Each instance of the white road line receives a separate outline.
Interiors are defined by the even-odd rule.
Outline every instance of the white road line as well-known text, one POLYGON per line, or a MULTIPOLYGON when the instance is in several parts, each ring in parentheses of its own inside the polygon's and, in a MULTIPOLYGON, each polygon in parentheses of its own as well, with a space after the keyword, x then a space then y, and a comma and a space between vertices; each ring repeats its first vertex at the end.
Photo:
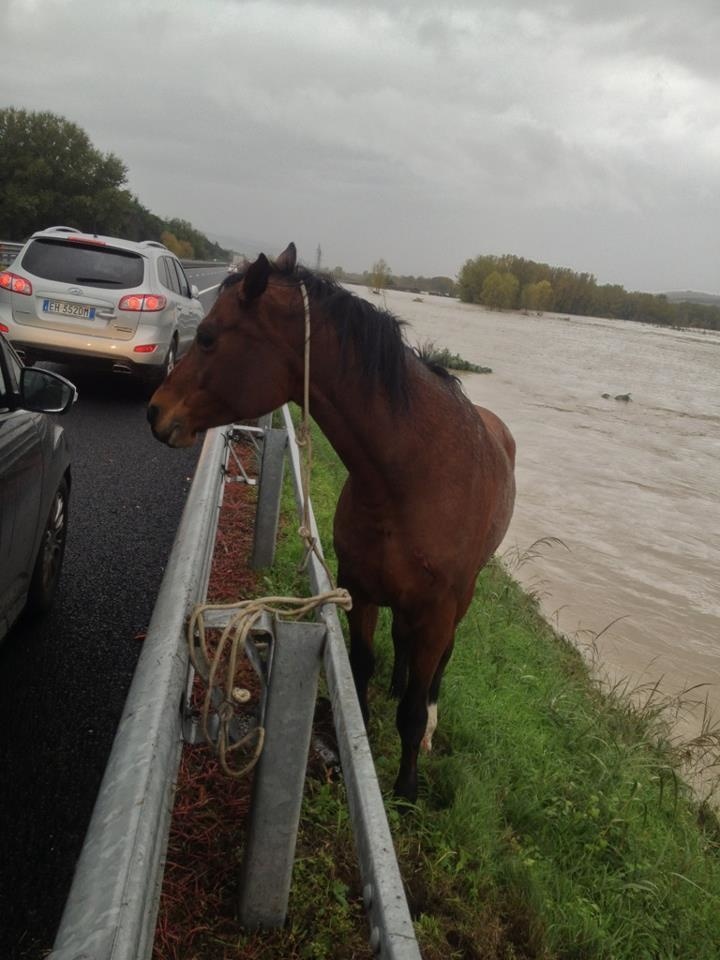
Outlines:
POLYGON ((207 288, 203 290, 200 290, 198 295, 202 295, 210 291, 219 287, 221 283, 218 283, 214 285, 207 288))

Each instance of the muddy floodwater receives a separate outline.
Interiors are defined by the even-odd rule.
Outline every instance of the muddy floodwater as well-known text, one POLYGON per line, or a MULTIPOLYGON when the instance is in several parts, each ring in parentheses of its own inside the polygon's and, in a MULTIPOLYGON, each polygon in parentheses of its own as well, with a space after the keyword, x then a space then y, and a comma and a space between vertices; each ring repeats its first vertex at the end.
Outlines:
POLYGON ((494 312, 446 298, 389 291, 377 296, 357 286, 354 291, 408 321, 407 339, 412 343, 431 340, 470 361, 493 369, 493 373, 462 375, 466 391, 474 402, 490 407, 508 423, 518 443, 516 512, 501 551, 518 581, 539 594, 544 615, 556 628, 583 645, 596 636, 601 672, 614 679, 627 678, 634 684, 662 679, 662 689, 671 694, 701 683, 695 697, 707 696, 717 720, 720 716, 720 333, 677 331, 629 322, 546 314, 541 316, 494 312), (543 538, 551 538, 519 566, 512 561, 543 538), (613 399, 629 392, 630 401, 613 399))

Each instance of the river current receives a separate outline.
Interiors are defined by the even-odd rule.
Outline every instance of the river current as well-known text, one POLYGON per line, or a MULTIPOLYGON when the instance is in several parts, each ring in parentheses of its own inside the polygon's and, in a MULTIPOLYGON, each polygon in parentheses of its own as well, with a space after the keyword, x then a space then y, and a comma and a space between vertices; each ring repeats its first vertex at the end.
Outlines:
MULTIPOLYGON (((657 682, 670 696, 696 686, 689 699, 706 700, 717 721, 720 716, 720 333, 669 329, 625 321, 546 314, 502 313, 440 297, 385 290, 379 297, 358 286, 353 291, 407 321, 407 340, 415 344, 430 340, 469 361, 492 368, 492 374, 462 374, 465 390, 473 401, 490 408, 505 420, 517 440, 517 498, 514 519, 500 551, 515 578, 539 596, 542 612, 553 626, 592 654, 597 673, 611 682, 627 679, 629 687, 657 682), (629 392, 630 401, 614 399, 629 392)), ((697 731, 701 712, 679 717, 690 733, 697 731)))

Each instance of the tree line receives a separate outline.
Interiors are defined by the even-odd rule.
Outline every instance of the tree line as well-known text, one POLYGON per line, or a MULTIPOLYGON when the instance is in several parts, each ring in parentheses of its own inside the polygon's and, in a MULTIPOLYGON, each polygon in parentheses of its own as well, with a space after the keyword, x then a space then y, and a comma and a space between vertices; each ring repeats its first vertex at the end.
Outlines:
POLYGON ((619 284, 599 284, 591 273, 577 273, 568 268, 554 267, 513 255, 482 255, 467 260, 459 272, 457 284, 457 294, 462 302, 482 304, 493 309, 524 309, 535 312, 550 310, 562 313, 623 319, 672 326, 689 326, 720 330, 720 306, 687 301, 673 302, 666 295, 627 291, 619 284))
POLYGON ((452 278, 440 275, 430 277, 410 275, 394 275, 391 269, 385 260, 381 258, 373 263, 371 269, 356 273, 347 272, 340 266, 336 266, 331 272, 335 279, 341 282, 367 286, 374 290, 389 289, 395 289, 419 294, 423 292, 452 297, 456 296, 456 283, 452 278))
MULTIPOLYGON (((158 240, 183 259, 230 260, 231 253, 209 239, 185 219, 164 219, 149 211, 127 187, 127 166, 116 154, 97 151, 79 125, 48 111, 37 112, 9 107, 0 109, 0 239, 22 243, 36 229, 61 224, 92 233, 121 236, 133 240, 158 240)), ((599 316, 668 325, 720 329, 720 305, 671 299, 665 295, 626 291, 620 284, 598 284, 594 276, 508 254, 478 256, 465 262, 455 280, 446 276, 394 275, 382 258, 362 273, 348 273, 338 266, 332 272, 338 280, 367 285, 374 289, 387 288, 460 297, 460 301, 482 304, 495 309, 553 310, 562 313, 599 316)))
POLYGON ((158 240, 180 257, 199 260, 229 259, 231 254, 183 219, 164 219, 151 212, 126 188, 127 166, 114 153, 102 153, 93 146, 84 130, 71 121, 47 111, 37 112, 9 107, 0 110, 0 239, 21 243, 36 230, 53 225, 72 226, 85 232, 121 237, 132 240, 158 240))

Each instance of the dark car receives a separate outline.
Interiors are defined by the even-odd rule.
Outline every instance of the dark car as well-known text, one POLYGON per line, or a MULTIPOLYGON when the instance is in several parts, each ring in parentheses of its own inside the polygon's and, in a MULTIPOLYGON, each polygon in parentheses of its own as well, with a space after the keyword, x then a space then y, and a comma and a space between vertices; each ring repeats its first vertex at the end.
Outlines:
POLYGON ((44 613, 50 608, 59 580, 66 539, 71 481, 70 458, 63 429, 49 414, 59 414, 69 409, 77 397, 76 387, 60 375, 44 369, 25 367, 5 337, 0 333, 0 640, 5 635, 25 607, 32 613, 44 613))

